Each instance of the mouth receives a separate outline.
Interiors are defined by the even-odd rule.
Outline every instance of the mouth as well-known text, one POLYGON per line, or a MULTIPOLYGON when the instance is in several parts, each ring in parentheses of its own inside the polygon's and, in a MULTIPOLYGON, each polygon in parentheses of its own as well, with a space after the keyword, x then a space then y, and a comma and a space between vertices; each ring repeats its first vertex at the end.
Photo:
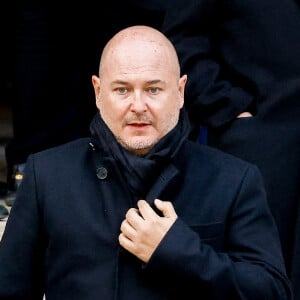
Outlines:
POLYGON ((131 123, 126 125, 128 126, 135 129, 142 129, 146 128, 150 126, 150 124, 146 123, 131 123))
POLYGON ((134 120, 130 121, 126 124, 129 126, 139 127, 143 127, 147 126, 152 125, 152 122, 143 120, 135 120, 133 121, 134 120))

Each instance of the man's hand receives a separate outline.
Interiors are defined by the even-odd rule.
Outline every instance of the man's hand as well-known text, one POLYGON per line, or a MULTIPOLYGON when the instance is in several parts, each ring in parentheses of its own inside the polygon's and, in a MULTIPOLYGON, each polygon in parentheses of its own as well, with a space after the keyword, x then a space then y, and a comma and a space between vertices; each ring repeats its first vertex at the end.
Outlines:
POLYGON ((147 263, 160 242, 177 218, 177 215, 171 202, 164 202, 158 199, 155 199, 154 204, 162 213, 162 217, 155 212, 145 200, 139 200, 137 204, 138 208, 130 208, 127 212, 124 220, 121 224, 121 231, 119 238, 120 245, 146 263, 147 263))

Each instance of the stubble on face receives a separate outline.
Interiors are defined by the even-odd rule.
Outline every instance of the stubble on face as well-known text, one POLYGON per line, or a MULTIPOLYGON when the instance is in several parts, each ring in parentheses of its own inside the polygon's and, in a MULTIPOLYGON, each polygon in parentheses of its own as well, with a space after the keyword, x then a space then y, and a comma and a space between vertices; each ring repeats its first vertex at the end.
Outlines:
POLYGON ((144 155, 148 153, 162 138, 176 126, 179 117, 177 112, 173 111, 167 112, 161 121, 158 129, 155 122, 154 122, 148 117, 144 115, 135 117, 131 116, 130 118, 126 117, 123 126, 125 126, 133 121, 141 121, 145 122, 149 124, 149 126, 153 126, 153 130, 156 132, 159 132, 159 135, 156 134, 153 138, 151 135, 142 135, 137 132, 135 135, 121 137, 123 136, 117 134, 116 139, 125 149, 138 155, 144 155))

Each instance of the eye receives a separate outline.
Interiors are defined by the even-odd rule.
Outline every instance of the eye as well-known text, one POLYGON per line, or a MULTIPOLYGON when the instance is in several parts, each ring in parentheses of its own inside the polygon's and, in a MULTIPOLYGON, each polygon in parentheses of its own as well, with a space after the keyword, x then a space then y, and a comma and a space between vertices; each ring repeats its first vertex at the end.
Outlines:
POLYGON ((117 88, 118 93, 122 95, 126 94, 127 92, 127 88, 123 87, 118 87, 120 88, 117 88))
POLYGON ((149 90, 150 93, 154 95, 158 94, 159 90, 159 88, 155 87, 150 87, 149 90))

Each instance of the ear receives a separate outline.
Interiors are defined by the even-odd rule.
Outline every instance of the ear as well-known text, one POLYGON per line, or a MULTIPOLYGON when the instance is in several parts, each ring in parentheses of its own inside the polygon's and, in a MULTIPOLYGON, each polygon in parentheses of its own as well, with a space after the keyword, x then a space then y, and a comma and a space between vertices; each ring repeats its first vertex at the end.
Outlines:
POLYGON ((100 78, 95 75, 93 75, 92 78, 92 82, 94 89, 95 96, 96 102, 97 107, 98 107, 98 103, 100 98, 99 93, 100 95, 100 78))
POLYGON ((180 76, 179 83, 179 95, 181 103, 180 102, 180 107, 182 108, 184 104, 184 93, 187 80, 187 76, 186 74, 181 77, 180 76))

